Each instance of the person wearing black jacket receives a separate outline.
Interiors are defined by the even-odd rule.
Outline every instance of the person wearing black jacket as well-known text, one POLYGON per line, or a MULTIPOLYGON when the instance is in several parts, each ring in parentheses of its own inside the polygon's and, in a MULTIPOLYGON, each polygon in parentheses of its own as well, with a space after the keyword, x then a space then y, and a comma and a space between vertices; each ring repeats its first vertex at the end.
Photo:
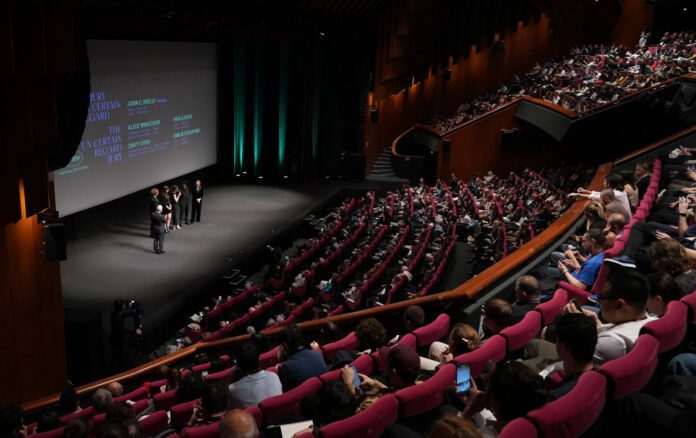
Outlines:
POLYGON ((172 206, 170 196, 170 191, 169 186, 165 185, 162 187, 162 191, 160 195, 160 203, 163 208, 162 212, 166 219, 165 226, 165 232, 169 232, 170 228, 172 212, 172 206))
POLYGON ((191 190, 187 181, 182 181, 180 191, 181 195, 179 200, 181 212, 180 213, 181 215, 180 222, 190 226, 191 222, 189 220, 191 211, 192 203, 191 194, 191 190))
POLYGON ((154 252, 157 254, 161 254, 165 252, 163 249, 164 236, 166 229, 166 217, 162 213, 162 205, 158 205, 156 210, 151 215, 151 234, 154 240, 153 245, 154 252))
POLYGON ((202 201, 204 191, 200 180, 196 180, 194 186, 191 191, 192 210, 191 217, 191 222, 200 222, 202 201))

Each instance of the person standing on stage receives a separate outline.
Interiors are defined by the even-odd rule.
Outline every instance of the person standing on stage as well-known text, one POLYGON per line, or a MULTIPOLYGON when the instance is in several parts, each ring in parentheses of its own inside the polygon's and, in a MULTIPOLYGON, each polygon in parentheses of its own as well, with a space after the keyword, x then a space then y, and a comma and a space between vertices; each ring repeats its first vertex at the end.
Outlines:
POLYGON ((173 221, 173 228, 181 229, 180 222, 181 224, 181 206, 180 201, 181 193, 177 185, 173 185, 171 192, 172 217, 173 221))
POLYGON ((160 205, 159 195, 159 191, 157 188, 153 188, 150 190, 150 194, 149 203, 150 207, 149 212, 152 213, 156 211, 158 205, 160 205))
POLYGON ((162 205, 158 205, 155 212, 151 213, 151 234, 154 240, 153 245, 154 252, 157 254, 161 254, 165 252, 163 249, 164 235, 166 231, 165 227, 166 225, 166 218, 164 214, 162 214, 163 209, 162 205))
POLYGON ((170 228, 171 220, 172 206, 170 196, 170 191, 169 186, 165 185, 162 188, 162 192, 160 195, 160 202, 163 207, 163 213, 166 219, 166 225, 165 232, 169 232, 170 228))
POLYGON ((200 180, 196 180, 194 188, 192 190, 192 207, 191 222, 200 222, 202 201, 204 191, 200 180))
POLYGON ((183 181, 181 185, 181 196, 179 201, 181 210, 181 217, 180 221, 187 225, 191 224, 189 220, 191 211, 192 204, 191 200, 191 191, 189 185, 187 181, 183 181))

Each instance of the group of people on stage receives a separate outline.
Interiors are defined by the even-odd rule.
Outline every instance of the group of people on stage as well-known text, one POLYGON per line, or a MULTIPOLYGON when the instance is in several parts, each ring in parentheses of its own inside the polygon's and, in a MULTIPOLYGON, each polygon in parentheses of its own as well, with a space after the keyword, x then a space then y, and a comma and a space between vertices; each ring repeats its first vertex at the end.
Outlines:
POLYGON ((200 222, 202 201, 204 192, 201 180, 196 180, 194 186, 190 188, 187 181, 181 182, 181 187, 174 184, 171 188, 167 185, 162 186, 162 191, 155 187, 150 190, 150 218, 151 222, 150 233, 154 240, 153 247, 155 253, 159 254, 164 253, 163 247, 164 235, 172 230, 181 229, 181 224, 191 225, 195 222, 200 222))

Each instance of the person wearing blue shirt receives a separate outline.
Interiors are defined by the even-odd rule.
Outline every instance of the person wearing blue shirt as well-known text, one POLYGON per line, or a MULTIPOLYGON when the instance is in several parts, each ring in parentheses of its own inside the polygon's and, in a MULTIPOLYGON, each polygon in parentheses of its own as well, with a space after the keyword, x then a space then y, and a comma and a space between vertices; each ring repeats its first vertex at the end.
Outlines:
POLYGON ((558 265, 559 270, 569 284, 584 290, 590 289, 596 280, 603 261, 606 238, 602 230, 590 229, 585 235, 583 241, 583 248, 590 253, 590 257, 582 264, 579 264, 575 256, 568 258, 565 264, 562 260, 558 265))
POLYGON ((301 332, 299 328, 294 324, 290 324, 282 329, 280 335, 281 349, 283 354, 286 358, 281 364, 278 370, 278 375, 282 384, 283 392, 286 392, 298 386, 312 377, 318 377, 329 370, 322 356, 321 352, 307 347, 301 332))

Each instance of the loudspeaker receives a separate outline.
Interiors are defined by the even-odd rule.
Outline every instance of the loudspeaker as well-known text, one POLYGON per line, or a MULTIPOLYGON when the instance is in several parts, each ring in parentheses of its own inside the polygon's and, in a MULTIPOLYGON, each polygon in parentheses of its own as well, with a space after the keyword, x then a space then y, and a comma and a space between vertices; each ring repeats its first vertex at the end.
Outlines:
POLYGON ((370 110, 370 119, 372 123, 377 123, 378 121, 378 110, 377 108, 373 106, 370 110))
POLYGON ((63 223, 51 223, 43 225, 43 236, 44 254, 48 261, 58 261, 67 259, 64 227, 63 223))
POLYGON ((451 140, 449 139, 443 139, 441 143, 442 143, 442 148, 443 154, 449 154, 450 152, 451 144, 451 140))

